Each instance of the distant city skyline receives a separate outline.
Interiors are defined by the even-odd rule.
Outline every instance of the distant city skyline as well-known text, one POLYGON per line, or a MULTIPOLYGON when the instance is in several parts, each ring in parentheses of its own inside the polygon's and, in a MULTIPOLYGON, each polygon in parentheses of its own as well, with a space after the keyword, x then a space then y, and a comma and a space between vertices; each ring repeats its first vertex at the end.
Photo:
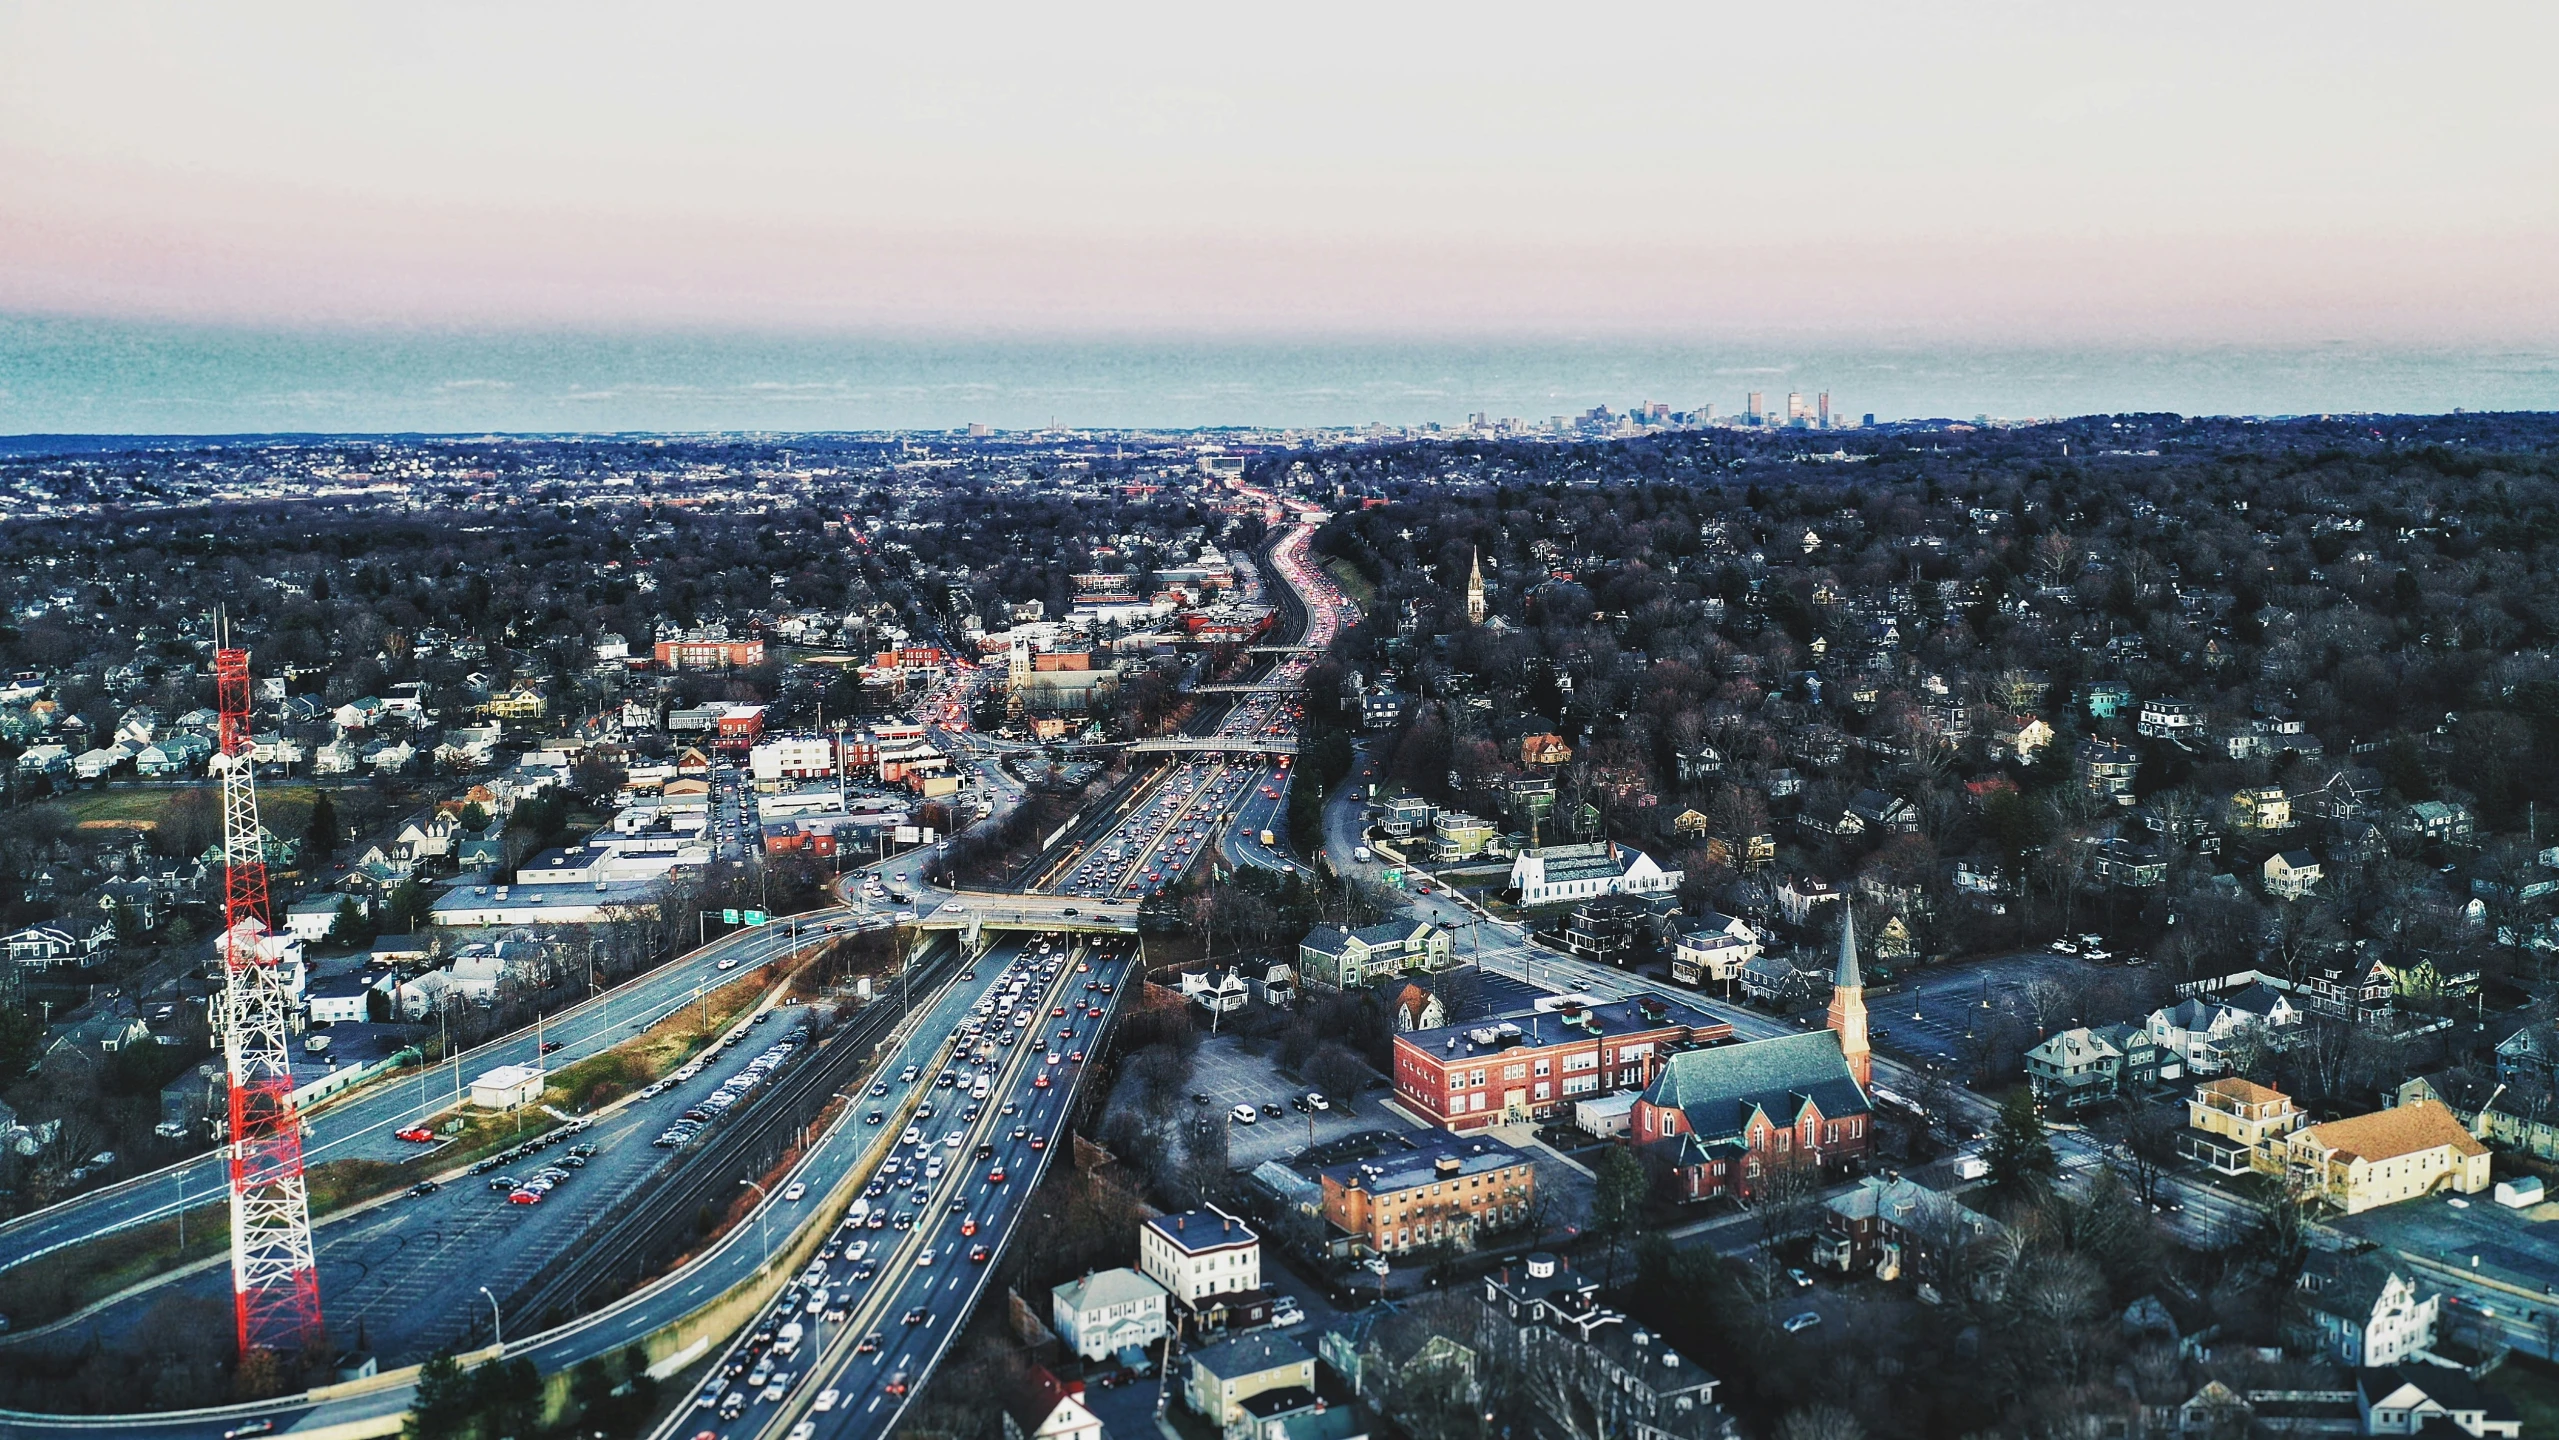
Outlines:
POLYGON ((1820 344, 2544 346, 2559 334, 2559 115, 2541 66, 2559 38, 2549 7, 2153 6, 2125 12, 1839 3, 1801 20, 1762 7, 1637 5, 1592 14, 1505 5, 1450 12, 1322 5, 1261 17, 998 8, 955 28, 943 13, 786 4, 712 13, 668 5, 173 8, 94 3, 0 10, 0 314, 238 325, 933 336, 1699 338, 1773 332, 1820 344))

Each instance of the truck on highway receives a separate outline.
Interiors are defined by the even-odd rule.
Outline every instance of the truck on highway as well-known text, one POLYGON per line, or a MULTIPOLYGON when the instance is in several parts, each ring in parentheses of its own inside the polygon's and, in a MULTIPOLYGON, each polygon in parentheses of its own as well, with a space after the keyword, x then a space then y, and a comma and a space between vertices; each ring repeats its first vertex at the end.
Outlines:
POLYGON ((1275 845, 1275 836, 1273 830, 1266 828, 1260 831, 1260 843, 1267 848, 1275 845))

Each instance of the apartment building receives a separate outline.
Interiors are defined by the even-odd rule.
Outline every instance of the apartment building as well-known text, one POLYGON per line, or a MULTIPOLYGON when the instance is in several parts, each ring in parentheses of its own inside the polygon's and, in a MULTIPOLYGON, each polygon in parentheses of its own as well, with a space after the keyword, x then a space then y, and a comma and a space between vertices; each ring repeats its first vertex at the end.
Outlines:
POLYGON ((1396 1098, 1408 1110, 1452 1132, 1466 1132, 1516 1120, 1555 1118, 1579 1101, 1617 1088, 1645 1085, 1670 1053, 1731 1039, 1733 1027, 1701 1010, 1656 995, 1597 1005, 1568 1002, 1556 1008, 1407 1032, 1395 1037, 1393 1079, 1396 1098))

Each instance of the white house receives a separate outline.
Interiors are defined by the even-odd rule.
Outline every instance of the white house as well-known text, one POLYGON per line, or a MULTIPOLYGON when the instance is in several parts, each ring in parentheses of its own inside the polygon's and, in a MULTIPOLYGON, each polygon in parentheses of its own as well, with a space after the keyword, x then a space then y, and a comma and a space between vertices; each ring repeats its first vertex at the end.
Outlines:
POLYGON ((2268 894, 2277 898, 2298 900, 2310 894, 2323 877, 2322 864, 2310 851, 2297 849, 2278 852, 2268 857, 2262 868, 2263 887, 2268 894))
POLYGON ((372 988, 359 976, 350 976, 314 986, 306 1001, 308 1023, 315 1026, 342 1023, 361 1023, 368 1019, 368 996, 372 988))
POLYGON ((292 902, 286 911, 286 929, 288 934, 306 943, 319 943, 326 939, 335 925, 341 903, 349 897, 333 893, 323 893, 292 902))
POLYGON ((1685 872, 1663 869, 1641 850, 1612 841, 1528 848, 1516 856, 1509 881, 1525 908, 1610 894, 1645 894, 1676 890, 1685 872))
POLYGON ((1257 1290, 1261 1285, 1259 1237, 1246 1223, 1213 1207, 1154 1217, 1143 1223, 1140 1233, 1140 1270, 1187 1306, 1196 1306, 1203 1297, 1257 1290))
POLYGON ((2357 1374, 2357 1405, 2366 1436, 2408 1436, 2457 1432, 2479 1439, 2517 1440, 2523 1429, 2519 1413, 2506 1397, 2475 1382, 2463 1371, 2435 1365, 2368 1367, 2357 1374))
POLYGON ((2428 1350, 2434 1342, 2439 1319, 2440 1291, 2421 1292, 2411 1278, 2371 1256, 2354 1256, 2339 1252, 2313 1251, 2298 1283, 2306 1298, 2302 1306, 2335 1361, 2350 1367, 2395 1365, 2428 1350))
POLYGON ((9 961, 32 968, 47 968, 59 964, 91 965, 113 945, 115 937, 113 923, 104 919, 88 921, 66 919, 28 927, 0 938, 0 953, 9 961))
POLYGON ((1103 1440, 1104 1431, 1101 1421, 1083 1402, 1083 1381, 1063 1382, 1044 1367, 1035 1365, 1027 1377, 1001 1397, 1005 1440, 1103 1440))
POLYGON ((2154 1012, 2146 1023, 2154 1044, 2162 1050, 2160 1080, 2174 1080, 2182 1074, 2205 1076, 2221 1073, 2227 1066, 2226 1051, 2249 1036, 2273 1048, 2283 1048, 2303 1018, 2288 996, 2260 983, 2224 995, 2194 997, 2154 1012))
POLYGON ((1763 948, 1757 932, 1745 920, 1709 911, 1699 922, 1682 930, 1675 941, 1672 965, 1673 980, 1689 985, 1719 984, 1731 979, 1746 964, 1761 953, 1763 948))
POLYGON ((1100 1359, 1131 1346, 1147 1346, 1167 1334, 1166 1288, 1155 1280, 1124 1266, 1090 1274, 1052 1288, 1052 1328, 1070 1349, 1086 1359, 1100 1359))

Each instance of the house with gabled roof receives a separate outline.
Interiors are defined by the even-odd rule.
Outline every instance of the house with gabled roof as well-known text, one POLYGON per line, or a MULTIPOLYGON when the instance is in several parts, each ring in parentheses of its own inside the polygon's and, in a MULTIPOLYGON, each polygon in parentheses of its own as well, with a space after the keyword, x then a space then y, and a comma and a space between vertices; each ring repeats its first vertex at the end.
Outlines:
POLYGON ((1301 941, 1297 975, 1307 987, 1328 991, 1345 991, 1360 988, 1384 976, 1411 970, 1441 970, 1452 964, 1453 942, 1449 932, 1424 921, 1408 919, 1350 930, 1337 925, 1318 925, 1301 941))
POLYGON ((2436 1192, 2475 1194, 2490 1188, 2490 1150, 2440 1101, 2422 1100, 2294 1131, 2288 1143, 2287 1171, 2308 1195, 2348 1215, 2436 1192))

